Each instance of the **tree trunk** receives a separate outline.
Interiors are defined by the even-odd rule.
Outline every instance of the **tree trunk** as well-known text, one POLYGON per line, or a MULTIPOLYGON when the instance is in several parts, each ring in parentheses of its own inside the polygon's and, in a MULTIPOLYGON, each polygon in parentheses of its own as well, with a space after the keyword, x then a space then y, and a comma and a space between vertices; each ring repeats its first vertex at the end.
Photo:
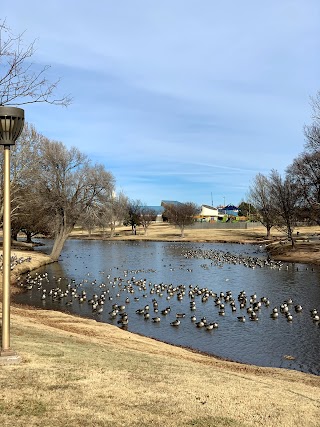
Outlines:
POLYGON ((269 226, 266 226, 267 233, 266 238, 269 239, 270 239, 271 233, 271 228, 273 227, 269 226))
POLYGON ((287 225, 287 233, 289 241, 291 241, 291 245, 293 249, 295 246, 294 238, 293 236, 293 232, 290 224, 288 222, 287 225))
POLYGON ((28 243, 32 243, 32 233, 28 231, 26 231, 26 242, 28 243))
POLYGON ((18 239, 18 232, 14 230, 11 230, 11 239, 17 241, 18 239))
POLYGON ((181 238, 184 238, 184 227, 180 227, 181 233, 181 238))
POLYGON ((110 224, 110 237, 113 238, 114 236, 115 229, 115 225, 114 224, 110 224))
POLYGON ((57 261, 60 255, 63 248, 64 244, 73 228, 74 227, 69 227, 67 228, 62 226, 56 235, 54 242, 53 248, 51 253, 50 256, 54 261, 57 261))

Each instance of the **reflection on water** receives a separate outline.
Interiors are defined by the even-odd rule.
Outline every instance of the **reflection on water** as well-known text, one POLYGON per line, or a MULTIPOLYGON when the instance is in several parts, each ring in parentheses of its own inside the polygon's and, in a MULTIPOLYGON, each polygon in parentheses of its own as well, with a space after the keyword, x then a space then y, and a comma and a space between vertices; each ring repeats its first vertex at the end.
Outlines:
POLYGON ((49 309, 62 310, 88 317, 121 327, 121 319, 128 319, 127 330, 174 344, 189 347, 225 358, 263 366, 283 367, 313 373, 319 375, 320 327, 311 314, 312 309, 320 310, 319 268, 300 264, 270 264, 266 262, 256 262, 256 258, 266 260, 263 248, 251 245, 150 242, 115 242, 68 240, 59 262, 44 267, 32 273, 35 282, 32 289, 14 297, 15 302, 28 304, 49 309), (209 330, 196 324, 204 317, 207 324, 217 322, 219 327, 209 330), (291 299, 288 309, 292 315, 292 322, 280 308, 281 304, 291 299), (239 294, 243 291, 247 294, 247 302, 245 308, 240 308, 239 294), (250 320, 251 315, 247 311, 248 307, 254 307, 258 321, 250 320), (96 301, 104 299, 103 305, 88 302, 96 294, 96 301), (279 312, 277 320, 270 317, 275 306, 279 312), (304 309, 300 314, 295 311, 295 304, 301 304, 304 309), (180 322, 179 326, 172 326, 178 313, 180 322), (191 259, 191 251, 197 248, 197 257, 191 259), (46 298, 42 299, 43 289, 47 289, 46 298), (56 296, 48 295, 53 289, 57 292, 56 296), (245 322, 239 322, 238 317, 245 316, 245 322), (64 296, 58 289, 69 292, 64 296), (88 299, 81 302, 84 293, 88 299), (257 296, 250 303, 250 296, 257 296), (161 322, 153 321, 158 316, 161 322), (216 299, 222 293, 219 303, 216 299), (196 321, 190 320, 194 314, 196 321))

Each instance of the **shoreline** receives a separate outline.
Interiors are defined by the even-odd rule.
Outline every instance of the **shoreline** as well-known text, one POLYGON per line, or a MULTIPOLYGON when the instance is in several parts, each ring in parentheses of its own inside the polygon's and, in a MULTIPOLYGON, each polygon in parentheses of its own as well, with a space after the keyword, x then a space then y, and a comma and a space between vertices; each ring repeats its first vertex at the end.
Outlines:
POLYGON ((320 265, 320 226, 314 226, 297 227, 295 231, 297 235, 294 249, 287 241, 285 233, 274 229, 269 239, 266 238, 266 227, 260 226, 250 229, 197 229, 187 228, 185 231, 185 237, 181 238, 177 228, 169 224, 163 223, 151 225, 146 235, 139 227, 136 235, 132 235, 130 227, 119 227, 115 236, 111 237, 106 232, 98 231, 89 234, 82 230, 74 230, 70 237, 72 239, 94 240, 117 241, 156 241, 179 242, 210 243, 224 243, 243 244, 266 245, 266 249, 274 260, 288 262, 306 263, 311 264, 320 265))

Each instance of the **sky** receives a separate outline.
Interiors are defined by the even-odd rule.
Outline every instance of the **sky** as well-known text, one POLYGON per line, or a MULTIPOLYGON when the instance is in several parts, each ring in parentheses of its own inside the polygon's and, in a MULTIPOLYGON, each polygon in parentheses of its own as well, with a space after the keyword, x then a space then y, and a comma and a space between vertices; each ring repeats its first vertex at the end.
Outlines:
POLYGON ((61 141, 68 147, 76 146, 95 163, 102 163, 115 177, 117 191, 148 205, 160 205, 162 199, 211 205, 238 204, 247 199, 250 186, 258 173, 268 175, 273 168, 283 174, 294 158, 304 150, 303 128, 312 121, 311 99, 320 89, 320 0, 224 0, 163 0, 159 1, 143 0, 56 0, 51 2, 18 0, 1 4, 0 20, 4 20, 15 34, 21 34, 25 45, 35 41, 36 50, 32 59, 36 70, 50 64, 47 76, 52 82, 61 78, 56 95, 70 94, 74 100, 67 108, 45 104, 24 105, 26 121, 49 139, 61 141))

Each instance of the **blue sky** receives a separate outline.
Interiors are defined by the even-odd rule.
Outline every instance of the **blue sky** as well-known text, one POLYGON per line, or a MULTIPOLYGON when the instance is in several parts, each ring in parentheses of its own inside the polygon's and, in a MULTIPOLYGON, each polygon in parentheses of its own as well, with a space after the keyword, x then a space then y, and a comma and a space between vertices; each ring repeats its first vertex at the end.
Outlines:
POLYGON ((74 102, 67 108, 41 104, 25 106, 26 119, 48 138, 61 141, 69 147, 76 146, 95 162, 102 163, 115 176, 117 189, 132 199, 138 199, 149 205, 159 205, 162 200, 192 201, 198 204, 236 204, 245 199, 254 176, 258 173, 268 174, 274 168, 281 173, 304 148, 303 126, 311 121, 310 97, 320 90, 320 2, 316 0, 227 0, 222 2, 213 0, 163 0, 159 1, 135 0, 118 1, 104 0, 56 0, 51 2, 17 0, 1 4, 1 16, 16 34, 24 31, 24 43, 36 40, 35 66, 52 65, 47 76, 52 80, 62 77, 57 94, 71 93, 74 102))

